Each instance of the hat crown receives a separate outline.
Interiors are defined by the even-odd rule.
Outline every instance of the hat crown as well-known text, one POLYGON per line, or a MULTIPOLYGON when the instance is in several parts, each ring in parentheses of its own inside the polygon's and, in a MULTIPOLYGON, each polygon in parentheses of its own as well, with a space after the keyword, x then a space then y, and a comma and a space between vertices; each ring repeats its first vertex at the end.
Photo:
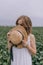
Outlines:
POLYGON ((20 43, 22 41, 23 37, 27 40, 27 33, 23 26, 18 25, 14 27, 7 33, 9 33, 8 37, 9 41, 13 41, 11 42, 16 45, 20 43))

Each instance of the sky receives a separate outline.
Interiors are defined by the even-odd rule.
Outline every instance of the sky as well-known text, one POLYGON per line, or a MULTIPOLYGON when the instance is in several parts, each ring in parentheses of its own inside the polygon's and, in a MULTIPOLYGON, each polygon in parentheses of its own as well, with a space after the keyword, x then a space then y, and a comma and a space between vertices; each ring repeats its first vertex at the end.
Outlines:
POLYGON ((43 26, 43 0, 0 0, 0 25, 9 26, 14 26, 16 21, 18 17, 22 15, 26 15, 30 17, 32 22, 33 26, 43 26))

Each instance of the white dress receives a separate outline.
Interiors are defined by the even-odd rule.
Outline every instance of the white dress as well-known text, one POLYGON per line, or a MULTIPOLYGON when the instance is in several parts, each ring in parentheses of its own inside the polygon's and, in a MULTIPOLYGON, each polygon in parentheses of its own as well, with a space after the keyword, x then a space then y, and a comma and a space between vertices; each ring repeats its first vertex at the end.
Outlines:
MULTIPOLYGON (((14 46, 13 49, 13 62, 11 59, 11 65, 32 65, 32 61, 31 54, 27 48, 18 48, 14 46)), ((30 36, 28 36, 28 40, 27 42, 30 46, 30 36)))

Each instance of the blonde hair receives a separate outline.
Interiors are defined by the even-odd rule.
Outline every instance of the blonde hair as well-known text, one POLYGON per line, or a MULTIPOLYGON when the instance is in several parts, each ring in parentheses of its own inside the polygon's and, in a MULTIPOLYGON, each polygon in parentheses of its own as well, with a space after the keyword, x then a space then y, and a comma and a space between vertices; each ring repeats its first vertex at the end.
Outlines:
POLYGON ((27 16, 23 16, 25 15, 21 16, 17 19, 16 24, 17 25, 19 25, 18 23, 19 20, 23 21, 22 22, 22 24, 19 24, 22 25, 24 27, 27 32, 27 34, 32 33, 32 24, 31 19, 27 16))

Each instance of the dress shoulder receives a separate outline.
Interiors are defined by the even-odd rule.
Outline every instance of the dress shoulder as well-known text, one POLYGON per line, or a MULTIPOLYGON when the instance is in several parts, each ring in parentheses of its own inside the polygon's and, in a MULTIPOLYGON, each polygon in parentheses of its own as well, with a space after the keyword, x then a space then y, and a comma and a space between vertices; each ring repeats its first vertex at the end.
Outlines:
POLYGON ((31 39, 32 38, 35 38, 34 34, 30 34, 31 39))

